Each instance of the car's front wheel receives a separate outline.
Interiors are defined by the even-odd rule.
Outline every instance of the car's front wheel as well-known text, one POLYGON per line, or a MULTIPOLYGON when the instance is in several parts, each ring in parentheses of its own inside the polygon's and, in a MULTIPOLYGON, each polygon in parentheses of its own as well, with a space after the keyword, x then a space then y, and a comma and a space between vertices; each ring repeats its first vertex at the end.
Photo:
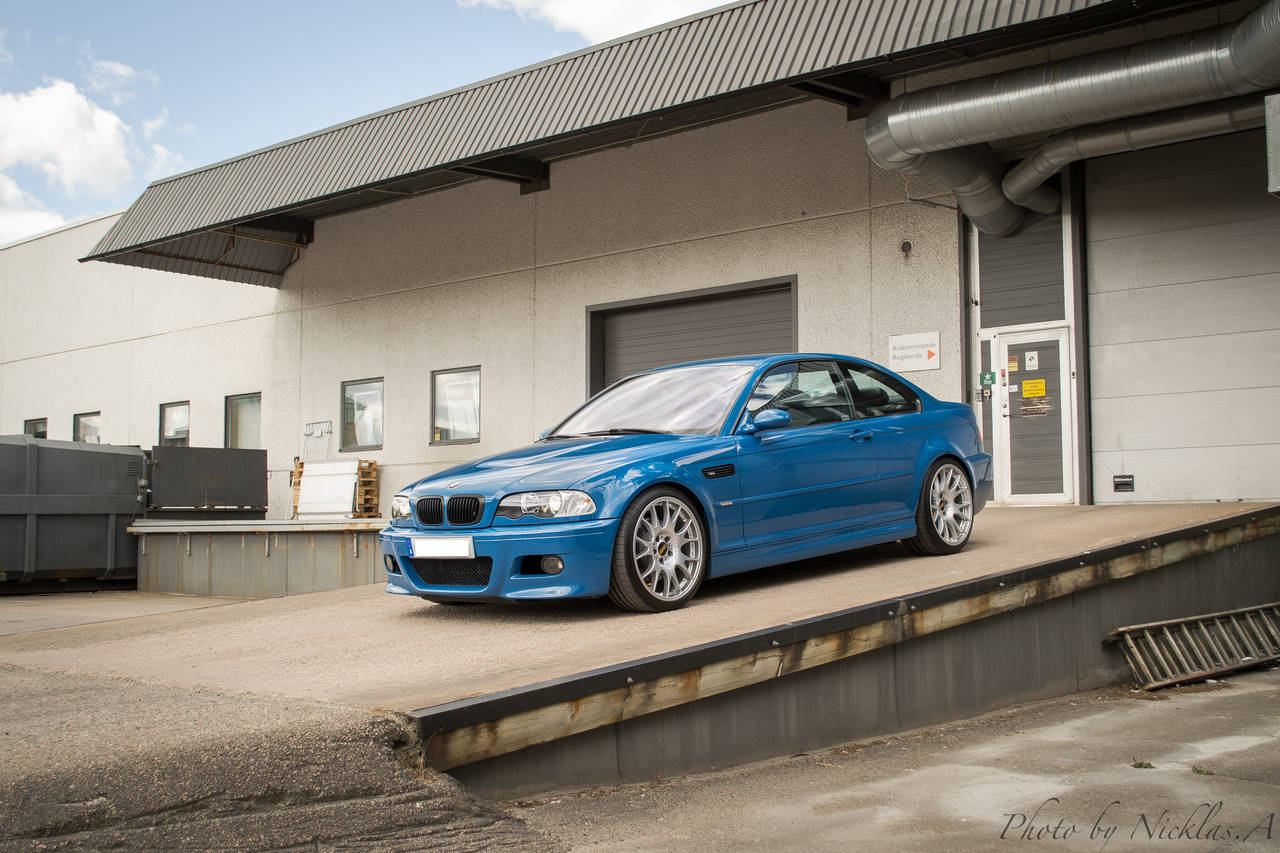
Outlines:
POLYGON ((972 491, 967 474, 954 460, 941 459, 934 462, 924 479, 916 513, 917 536, 905 542, 911 550, 921 555, 942 555, 956 553, 964 547, 971 534, 974 514, 972 491))
POLYGON ((708 537, 701 516, 685 494, 667 487, 655 487, 644 492, 634 500, 622 517, 613 553, 609 597, 617 606, 627 610, 655 612, 677 609, 685 605, 697 591, 706 575, 707 565, 708 537))

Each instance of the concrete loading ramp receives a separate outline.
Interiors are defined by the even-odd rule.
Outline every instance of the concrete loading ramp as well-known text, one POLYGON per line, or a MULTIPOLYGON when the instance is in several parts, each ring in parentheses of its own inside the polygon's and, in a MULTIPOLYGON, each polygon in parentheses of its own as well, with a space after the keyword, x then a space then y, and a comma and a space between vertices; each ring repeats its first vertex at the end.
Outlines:
POLYGON ((1125 677, 1123 658, 1099 667, 1077 654, 1065 628, 1049 639, 1035 632, 1061 618, 1032 611, 1095 590, 1076 616, 1098 623, 1086 642, 1098 647, 1107 630, 1120 624, 1217 609, 1235 604, 1230 598, 1280 597, 1280 572, 1253 553, 1263 547, 1275 554, 1280 508, 1235 504, 991 509, 980 516, 971 547, 950 558, 917 558, 888 545, 708 583, 689 609, 643 617, 614 611, 605 601, 520 606, 445 607, 387 597, 377 585, 0 637, 0 661, 29 666, 395 711, 417 720, 427 757, 482 786, 511 787, 635 778, 789 750, 794 737, 860 736, 859 717, 880 732, 888 722, 906 726, 969 713, 1004 702, 1062 693, 1125 677), (992 685, 947 685, 956 659, 985 654, 968 629, 1013 619, 987 631, 1006 653, 979 660, 992 685), (809 726, 804 717, 779 718, 782 707, 808 707, 839 725, 809 726), (1040 684, 1013 660, 1026 649, 1045 660, 1040 684), (1111 595, 1148 577, 1151 588, 1128 587, 1136 604, 1116 604, 1111 595), (804 683, 818 694, 778 700, 778 691, 804 683), (962 699, 956 707, 919 707, 949 694, 962 699), (843 688, 813 680, 817 673, 844 679, 843 688), (961 645, 919 645, 954 635, 961 645), (596 715, 591 721, 570 712, 575 705, 596 715), (1196 567, 1217 553, 1223 566, 1196 567), (701 689, 714 683, 736 688, 727 692, 701 689), (529 735, 530 713, 544 721, 529 735), (1013 683, 1014 698, 999 693, 1013 683))

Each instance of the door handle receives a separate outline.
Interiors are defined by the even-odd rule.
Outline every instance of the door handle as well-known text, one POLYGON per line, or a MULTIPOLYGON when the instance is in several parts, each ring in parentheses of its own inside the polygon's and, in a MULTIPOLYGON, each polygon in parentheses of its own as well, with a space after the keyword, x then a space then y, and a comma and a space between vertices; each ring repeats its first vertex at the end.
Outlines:
POLYGON ((859 429, 852 432, 848 437, 850 440, 857 441, 869 440, 873 438, 875 434, 873 431, 865 429, 859 429))

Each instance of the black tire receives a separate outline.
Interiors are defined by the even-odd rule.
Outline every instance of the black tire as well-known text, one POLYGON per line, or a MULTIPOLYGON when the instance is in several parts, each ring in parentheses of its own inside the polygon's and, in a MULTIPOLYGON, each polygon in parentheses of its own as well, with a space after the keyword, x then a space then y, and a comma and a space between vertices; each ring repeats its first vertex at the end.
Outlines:
POLYGON ((670 611, 685 606, 698 590, 707 573, 709 542, 706 527, 695 501, 676 489, 661 486, 646 490, 631 503, 622 517, 615 542, 612 559, 609 598, 617 606, 626 610, 644 612, 670 611))
POLYGON ((963 549, 971 536, 973 524, 973 498, 972 487, 964 467, 955 459, 945 457, 934 461, 923 480, 915 516, 917 533, 915 537, 903 541, 913 553, 929 556, 953 554, 963 549))

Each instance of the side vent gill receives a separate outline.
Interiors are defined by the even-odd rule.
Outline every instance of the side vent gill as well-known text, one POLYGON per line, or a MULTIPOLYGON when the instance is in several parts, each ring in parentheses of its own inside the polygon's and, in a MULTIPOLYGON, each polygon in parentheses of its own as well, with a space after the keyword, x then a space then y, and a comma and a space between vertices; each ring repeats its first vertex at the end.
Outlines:
POLYGON ((733 464, 726 464, 702 469, 702 474, 708 479, 717 479, 732 476, 737 472, 733 464))

